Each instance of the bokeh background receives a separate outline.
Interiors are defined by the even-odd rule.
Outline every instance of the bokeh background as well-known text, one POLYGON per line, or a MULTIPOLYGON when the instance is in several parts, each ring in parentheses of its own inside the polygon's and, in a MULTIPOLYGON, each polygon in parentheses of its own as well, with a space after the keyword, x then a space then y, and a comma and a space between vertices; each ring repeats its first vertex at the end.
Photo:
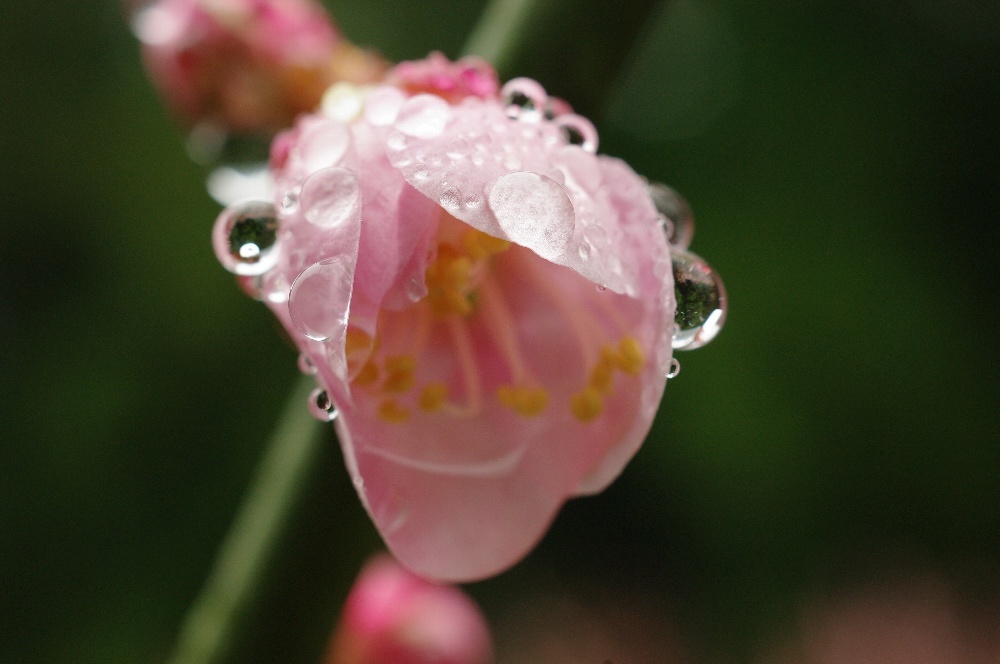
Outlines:
MULTIPOLYGON (((648 442, 621 478, 605 495, 570 502, 538 549, 511 572, 469 588, 494 624, 502 662, 807 661, 794 650, 853 597, 889 623, 900 605, 932 607, 902 624, 983 644, 996 634, 1000 564, 1000 402, 997 389, 1000 220, 1000 11, 993 2, 918 0, 811 2, 708 0, 555 0, 527 26, 527 46, 504 76, 531 75, 596 119, 604 152, 626 158, 641 173, 674 186, 692 201, 698 223, 693 248, 722 271, 732 301, 726 330, 712 345, 684 356, 648 442)), ((1 661, 22 663, 163 662, 179 622, 198 590, 296 376, 295 357, 264 308, 243 295, 213 257, 208 235, 217 209, 142 71, 136 46, 114 1, 35 0, 0 4, 0 580, 1 661)), ((332 434, 232 662, 316 662, 355 572, 380 543, 350 487, 332 434)), ((484 4, 481 0, 327 0, 347 36, 398 61, 436 49, 457 57, 484 4)))

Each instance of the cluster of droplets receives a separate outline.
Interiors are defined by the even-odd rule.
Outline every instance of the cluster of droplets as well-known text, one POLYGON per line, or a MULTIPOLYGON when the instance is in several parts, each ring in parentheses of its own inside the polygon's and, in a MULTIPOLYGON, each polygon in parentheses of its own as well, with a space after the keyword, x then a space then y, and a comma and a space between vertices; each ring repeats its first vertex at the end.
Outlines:
POLYGON ((593 124, 584 117, 568 111, 568 106, 559 100, 549 97, 543 87, 534 80, 527 78, 515 78, 506 83, 500 92, 505 111, 510 118, 526 122, 534 122, 549 121, 554 123, 568 144, 576 145, 591 153, 596 153, 598 145, 598 134, 593 124))
MULTIPOLYGON (((651 183, 648 189, 666 236, 670 250, 676 302, 672 343, 673 350, 692 350, 702 347, 714 339, 721 330, 725 321, 727 309, 727 297, 721 277, 705 260, 688 249, 694 234, 694 216, 690 205, 685 198, 669 187, 659 183, 651 183)), ((673 357, 666 376, 671 379, 680 372, 680 363, 673 357)))

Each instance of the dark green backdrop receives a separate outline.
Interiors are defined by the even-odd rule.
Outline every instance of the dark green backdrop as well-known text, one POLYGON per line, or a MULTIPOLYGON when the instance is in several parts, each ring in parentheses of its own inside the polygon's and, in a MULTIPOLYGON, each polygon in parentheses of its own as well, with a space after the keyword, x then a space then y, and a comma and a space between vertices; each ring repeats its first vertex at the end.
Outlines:
MULTIPOLYGON (((782 629, 805 594, 860 576, 916 568, 943 574, 969 597, 995 592, 1000 562, 997 348, 1000 71, 1000 12, 987 2, 820 2, 677 0, 649 9, 650 2, 563 1, 530 31, 531 46, 505 76, 531 74, 596 118, 604 152, 624 157, 640 172, 675 186, 691 200, 699 223, 693 247, 722 271, 732 300, 727 328, 710 347, 685 355, 647 444, 619 482, 604 495, 570 503, 538 551, 508 574, 470 588, 494 621, 515 622, 524 597, 541 587, 557 592, 586 587, 653 596, 701 649, 741 660, 782 629)), ((0 6, 0 620, 5 627, 0 660, 21 663, 162 662, 185 609, 199 587, 296 373, 294 359, 264 308, 243 296, 213 258, 208 235, 217 210, 142 72, 135 44, 112 1, 9 0, 0 6)), ((353 494, 331 434, 325 458, 237 657, 241 662, 314 661, 356 569, 379 542, 353 494)), ((437 49, 456 56, 483 3, 469 0, 329 0, 346 34, 399 60, 437 49)))

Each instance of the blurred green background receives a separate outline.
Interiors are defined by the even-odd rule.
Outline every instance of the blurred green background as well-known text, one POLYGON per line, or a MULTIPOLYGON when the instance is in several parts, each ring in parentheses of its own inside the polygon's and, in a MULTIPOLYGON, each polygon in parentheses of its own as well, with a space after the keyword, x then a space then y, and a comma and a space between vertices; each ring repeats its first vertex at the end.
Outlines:
MULTIPOLYGON (((1000 11, 991 3, 918 0, 819 2, 680 0, 664 2, 557 1, 526 30, 529 45, 506 76, 530 75, 595 119, 605 151, 687 195, 698 220, 693 248, 721 270, 732 301, 726 330, 710 347, 685 355, 647 444, 616 485, 601 496, 570 502, 541 546, 515 570, 469 589, 496 623, 516 632, 518 615, 534 592, 610 592, 628 603, 635 592, 661 608, 702 659, 744 662, 791 623, 803 597, 857 578, 929 569, 949 579, 966 599, 996 598, 1000 568, 1000 461, 997 336, 1000 232, 1000 11)), ((113 1, 34 0, 0 5, 0 378, 0 534, 0 660, 20 663, 163 662, 179 622, 201 584, 296 375, 295 358, 264 308, 243 295, 213 257, 208 236, 217 208, 143 74, 136 45, 113 1)), ((332 435, 234 662, 315 662, 356 571, 379 541, 355 498, 332 435)), ((483 5, 479 0, 328 0, 346 35, 399 61, 437 49, 456 57, 483 5)))

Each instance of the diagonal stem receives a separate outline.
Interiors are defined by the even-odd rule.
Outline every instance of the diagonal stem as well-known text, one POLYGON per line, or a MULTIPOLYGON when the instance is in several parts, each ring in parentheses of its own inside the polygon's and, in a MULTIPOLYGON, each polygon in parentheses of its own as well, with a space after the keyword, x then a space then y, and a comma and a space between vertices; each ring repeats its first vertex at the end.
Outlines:
POLYGON ((316 381, 306 375, 296 383, 248 491, 220 548, 212 570, 200 594, 184 619, 170 664, 210 664, 224 660, 233 643, 236 630, 252 605, 290 516, 296 508, 323 439, 324 428, 309 415, 306 400, 316 381))

